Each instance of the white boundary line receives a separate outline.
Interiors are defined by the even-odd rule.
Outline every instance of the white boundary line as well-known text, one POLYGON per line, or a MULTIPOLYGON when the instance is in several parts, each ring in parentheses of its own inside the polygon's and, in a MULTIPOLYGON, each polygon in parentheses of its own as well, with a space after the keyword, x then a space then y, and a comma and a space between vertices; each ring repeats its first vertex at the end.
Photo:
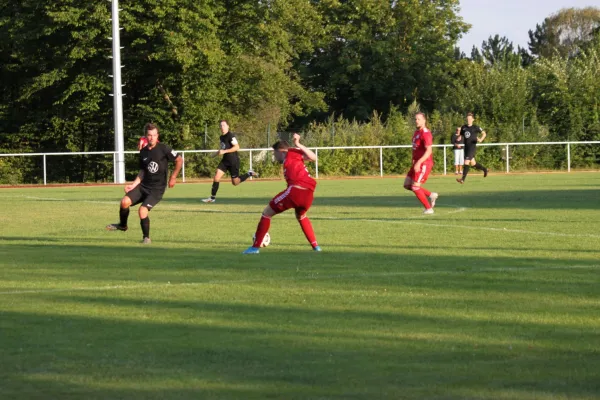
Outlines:
POLYGON ((165 283, 147 282, 134 285, 111 285, 95 287, 84 287, 49 289, 38 289, 6 291, 0 291, 0 295, 38 294, 66 292, 102 291, 121 290, 130 290, 152 288, 162 288, 193 287, 205 285, 240 284, 274 281, 274 282, 293 281, 319 280, 338 279, 384 277, 419 275, 469 274, 495 272, 499 273, 558 270, 589 269, 600 269, 600 265, 559 265, 557 266, 521 267, 476 268, 465 270, 461 269, 441 270, 413 271, 402 271, 392 272, 370 273, 339 274, 321 275, 317 272, 306 276, 278 277, 265 277, 252 279, 236 280, 209 280, 201 282, 165 283))

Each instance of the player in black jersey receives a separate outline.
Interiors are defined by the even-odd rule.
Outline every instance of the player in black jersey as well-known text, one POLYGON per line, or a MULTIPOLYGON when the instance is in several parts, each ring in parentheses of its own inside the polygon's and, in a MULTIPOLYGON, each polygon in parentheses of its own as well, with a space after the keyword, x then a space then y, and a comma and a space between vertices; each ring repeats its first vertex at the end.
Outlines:
POLYGON ((250 177, 259 177, 254 171, 249 171, 241 176, 239 176, 240 159, 238 154, 239 144, 234 134, 229 131, 229 123, 225 120, 220 120, 220 127, 221 132, 220 141, 220 149, 213 154, 214 157, 222 155, 223 157, 217 168, 213 181, 211 193, 211 197, 201 200, 206 203, 211 203, 215 202, 221 179, 226 172, 230 173, 232 183, 235 187, 250 177))
POLYGON ((119 230, 125 232, 128 228, 127 223, 130 206, 142 203, 139 209, 140 222, 143 234, 142 243, 147 244, 151 243, 149 234, 150 228, 149 211, 159 203, 162 198, 167 186, 168 165, 169 161, 175 162, 175 166, 168 182, 169 189, 176 185, 176 179, 181 169, 183 161, 180 155, 165 144, 158 142, 158 126, 148 123, 145 127, 146 136, 148 143, 140 152, 140 171, 133 183, 125 186, 126 195, 122 199, 120 205, 120 223, 107 225, 106 229, 114 231, 119 230))
POLYGON ((481 143, 486 137, 486 132, 482 130, 479 126, 473 124, 474 118, 472 113, 467 113, 467 124, 461 127, 461 134, 464 138, 465 147, 464 150, 464 163, 463 174, 461 178, 457 178, 457 182, 463 184, 469 172, 471 166, 478 170, 484 171, 484 179, 488 174, 488 169, 482 165, 476 162, 475 157, 477 143, 481 143))

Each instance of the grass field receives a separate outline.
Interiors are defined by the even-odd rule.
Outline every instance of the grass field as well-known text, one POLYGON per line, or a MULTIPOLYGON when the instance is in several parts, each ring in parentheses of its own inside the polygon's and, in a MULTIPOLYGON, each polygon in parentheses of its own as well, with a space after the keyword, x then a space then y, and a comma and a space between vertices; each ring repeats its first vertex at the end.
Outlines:
POLYGON ((210 184, 181 184, 168 191, 162 203, 151 213, 152 245, 142 246, 138 214, 131 212, 129 232, 106 232, 105 224, 118 221, 118 201, 124 192, 118 186, 0 189, 0 399, 598 399, 600 395, 600 173, 471 176, 463 187, 451 177, 432 177, 426 186, 440 193, 435 215, 424 217, 414 196, 402 189, 402 179, 321 180, 310 215, 323 252, 312 252, 291 212, 274 218, 271 227, 272 245, 254 257, 239 254, 249 246, 261 211, 271 197, 284 187, 283 181, 253 182, 236 187, 222 182, 217 204, 204 204, 198 201, 209 194, 210 184))

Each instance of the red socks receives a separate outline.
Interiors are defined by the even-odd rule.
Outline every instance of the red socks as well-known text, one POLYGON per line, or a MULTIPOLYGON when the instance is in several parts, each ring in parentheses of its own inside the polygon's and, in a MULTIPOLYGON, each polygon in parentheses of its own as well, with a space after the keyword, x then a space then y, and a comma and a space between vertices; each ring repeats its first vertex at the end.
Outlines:
POLYGON ((418 199, 423 205, 426 209, 430 209, 431 207, 429 201, 428 202, 426 191, 430 195, 431 193, 424 189, 419 187, 413 187, 413 191, 418 199))
POLYGON ((298 220, 302 229, 308 241, 314 249, 317 245, 318 246, 316 238, 311 222, 308 217, 304 217, 298 220))
POLYGON ((255 235, 255 239, 253 245, 253 247, 258 248, 260 248, 266 234, 269 230, 271 221, 271 218, 263 215, 261 218, 257 227, 257 230, 255 235))

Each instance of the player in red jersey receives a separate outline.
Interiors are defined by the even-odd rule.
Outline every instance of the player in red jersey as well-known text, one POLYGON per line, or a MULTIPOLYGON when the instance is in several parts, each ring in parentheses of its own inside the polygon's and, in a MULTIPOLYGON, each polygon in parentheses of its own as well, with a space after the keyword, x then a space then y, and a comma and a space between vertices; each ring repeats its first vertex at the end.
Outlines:
POLYGON ((291 148, 286 141, 278 141, 273 146, 275 159, 284 166, 284 176, 288 185, 286 189, 273 198, 263 211, 255 236, 254 244, 242 254, 258 254, 260 246, 270 227, 271 218, 275 215, 290 209, 295 209, 296 217, 307 239, 314 251, 321 251, 316 239, 312 225, 306 214, 313 202, 314 192, 317 183, 310 175, 304 164, 304 160, 316 161, 315 153, 300 143, 300 138, 299 134, 293 134, 293 142, 296 148, 291 148))
POLYGON ((414 192, 416 196, 425 208, 424 214, 434 214, 433 208, 438 197, 438 193, 430 192, 421 185, 426 182, 434 164, 432 154, 432 147, 433 143, 432 134, 426 126, 426 116, 422 113, 415 114, 415 122, 417 130, 414 132, 412 140, 413 150, 412 166, 404 182, 404 188, 414 192), (428 201, 427 196, 431 202, 428 201))

